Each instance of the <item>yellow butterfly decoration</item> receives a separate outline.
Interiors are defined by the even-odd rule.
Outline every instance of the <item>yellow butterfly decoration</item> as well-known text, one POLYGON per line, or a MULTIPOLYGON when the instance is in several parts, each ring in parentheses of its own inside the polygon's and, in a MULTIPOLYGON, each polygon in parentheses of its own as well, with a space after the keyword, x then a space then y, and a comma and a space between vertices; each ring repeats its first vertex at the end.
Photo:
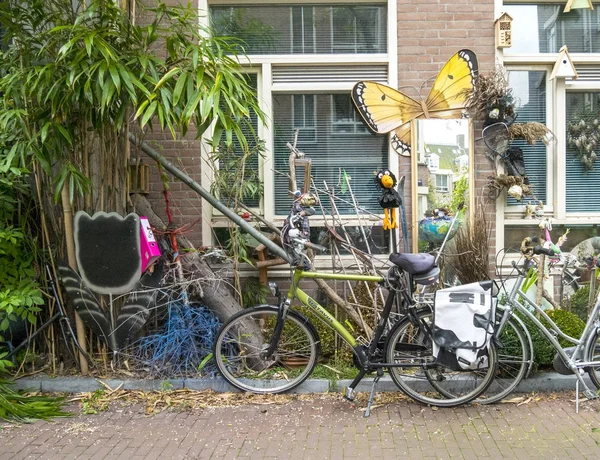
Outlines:
POLYGON ((352 89, 352 99, 362 117, 370 131, 376 134, 385 134, 393 132, 391 142, 395 151, 404 156, 410 156, 411 121, 415 119, 430 118, 461 118, 467 101, 475 89, 478 73, 478 62, 474 51, 463 49, 454 54, 443 67, 436 78, 426 100, 418 101, 391 87, 372 81, 360 81, 352 89))

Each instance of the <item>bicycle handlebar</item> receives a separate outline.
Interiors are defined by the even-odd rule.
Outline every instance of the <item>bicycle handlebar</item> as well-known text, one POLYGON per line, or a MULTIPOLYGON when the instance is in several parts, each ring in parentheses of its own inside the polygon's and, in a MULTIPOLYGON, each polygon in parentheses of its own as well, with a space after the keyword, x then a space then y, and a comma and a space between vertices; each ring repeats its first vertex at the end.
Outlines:
POLYGON ((541 246, 537 245, 533 247, 533 254, 536 255, 544 255, 552 257, 556 257, 559 255, 550 248, 545 248, 541 246))

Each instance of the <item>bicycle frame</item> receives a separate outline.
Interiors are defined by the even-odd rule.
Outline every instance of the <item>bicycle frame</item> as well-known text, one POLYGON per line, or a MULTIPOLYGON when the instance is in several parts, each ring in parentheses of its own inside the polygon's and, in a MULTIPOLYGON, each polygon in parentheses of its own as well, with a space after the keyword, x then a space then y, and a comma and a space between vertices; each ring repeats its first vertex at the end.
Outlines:
POLYGON ((357 345, 357 341, 347 329, 332 315, 322 306, 299 287, 300 279, 307 279, 339 280, 344 281, 363 281, 368 282, 383 283, 385 278, 381 276, 341 274, 311 271, 305 271, 297 268, 294 272, 291 285, 284 303, 286 305, 284 315, 295 297, 303 304, 312 310, 318 318, 330 327, 346 342, 354 349, 357 345))
MULTIPOLYGON (((525 278, 521 273, 507 298, 507 303, 504 314, 498 327, 495 334, 496 338, 498 338, 504 327, 509 317, 515 309, 519 311, 535 324, 535 325, 550 342, 564 361, 583 384, 583 379, 578 370, 590 366, 600 366, 600 361, 587 362, 581 361, 584 357, 587 343, 593 332, 600 327, 599 315, 600 313, 600 295, 598 298, 583 331, 580 339, 573 338, 564 333, 548 315, 544 312, 542 308, 533 301, 528 298, 521 288, 525 278), (567 354, 556 338, 557 336, 561 337, 575 345, 571 357, 567 354), (550 325, 550 330, 524 305, 518 299, 523 299, 527 305, 533 308, 534 312, 539 314, 550 325)), ((585 384, 583 388, 588 388, 585 384)))

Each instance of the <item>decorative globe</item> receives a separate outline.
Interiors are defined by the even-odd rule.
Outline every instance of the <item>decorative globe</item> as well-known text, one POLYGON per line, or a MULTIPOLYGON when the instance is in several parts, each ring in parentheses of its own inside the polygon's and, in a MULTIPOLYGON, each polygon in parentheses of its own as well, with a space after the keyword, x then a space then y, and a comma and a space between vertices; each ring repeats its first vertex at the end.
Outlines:
MULTIPOLYGON (((449 231, 453 218, 448 216, 442 216, 440 217, 426 217, 419 222, 419 239, 436 244, 441 244, 449 231)), ((457 232, 459 227, 459 222, 456 222, 452 229, 449 239, 453 238, 457 232)))

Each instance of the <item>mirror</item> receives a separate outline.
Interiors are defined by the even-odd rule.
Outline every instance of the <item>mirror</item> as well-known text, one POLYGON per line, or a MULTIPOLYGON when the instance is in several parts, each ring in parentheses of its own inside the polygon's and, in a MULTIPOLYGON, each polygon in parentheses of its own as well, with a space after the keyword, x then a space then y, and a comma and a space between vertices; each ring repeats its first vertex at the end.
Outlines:
MULTIPOLYGON (((474 176, 473 162, 472 127, 469 119, 427 119, 413 121, 412 130, 412 143, 413 149, 411 159, 413 176, 412 185, 412 252, 428 252, 440 246, 450 226, 452 216, 457 212, 459 203, 464 202, 466 216, 470 215, 474 208, 474 196, 472 192, 474 176)), ((461 217, 452 228, 451 236, 458 230, 461 217)))

